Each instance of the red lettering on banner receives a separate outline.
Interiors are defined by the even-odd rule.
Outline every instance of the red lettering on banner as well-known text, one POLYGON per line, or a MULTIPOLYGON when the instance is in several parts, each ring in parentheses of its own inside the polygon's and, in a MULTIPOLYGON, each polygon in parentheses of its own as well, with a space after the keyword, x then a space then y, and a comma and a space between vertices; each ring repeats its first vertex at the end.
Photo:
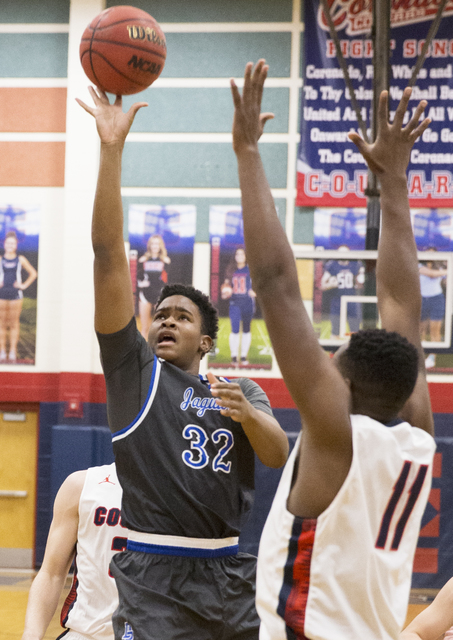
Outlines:
POLYGON ((423 189, 422 178, 420 174, 415 173, 411 173, 410 181, 409 186, 409 195, 412 196, 423 195, 423 189))
POLYGON ((434 192, 436 196, 443 196, 441 195, 450 196, 450 177, 448 174, 436 172, 433 172, 434 186, 434 192))
POLYGON ((332 172, 331 177, 331 182, 332 194, 336 196, 343 195, 345 192, 345 186, 347 177, 346 177, 344 172, 332 172))
POLYGON ((307 188, 307 194, 311 195, 312 197, 316 197, 321 195, 320 187, 320 183, 321 173, 308 173, 307 188))
POLYGON ((410 40, 405 40, 403 43, 403 57, 406 58, 412 58, 416 57, 417 53, 417 41, 414 39, 408 39, 410 40))

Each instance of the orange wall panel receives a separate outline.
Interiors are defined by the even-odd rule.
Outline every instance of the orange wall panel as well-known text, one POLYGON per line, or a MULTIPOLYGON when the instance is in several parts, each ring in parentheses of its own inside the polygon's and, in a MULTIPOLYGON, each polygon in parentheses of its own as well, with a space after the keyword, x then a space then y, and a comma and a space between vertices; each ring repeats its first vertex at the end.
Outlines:
POLYGON ((0 142, 0 186, 27 186, 60 187, 64 186, 65 148, 65 142, 13 142, 0 142))
POLYGON ((0 132, 66 132, 66 106, 67 92, 66 88, 0 88, 0 132))

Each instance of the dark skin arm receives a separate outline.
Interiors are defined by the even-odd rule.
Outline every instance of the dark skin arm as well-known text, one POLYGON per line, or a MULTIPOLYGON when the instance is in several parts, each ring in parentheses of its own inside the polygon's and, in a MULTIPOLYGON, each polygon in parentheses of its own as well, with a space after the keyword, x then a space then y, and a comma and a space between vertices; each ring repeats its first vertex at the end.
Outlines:
POLYGON ((98 332, 106 334, 118 331, 125 327, 131 319, 134 313, 132 288, 127 259, 124 247, 123 232, 123 214, 121 198, 121 162, 124 143, 137 111, 148 104, 143 102, 133 104, 127 113, 123 113, 121 96, 117 96, 114 104, 110 104, 105 93, 90 86, 89 90, 95 106, 90 107, 77 98, 79 104, 96 119, 96 124, 101 143, 100 166, 93 213, 92 230, 92 241, 94 252, 95 318, 95 328, 98 332))
POLYGON ((258 150, 258 141, 265 123, 273 114, 260 114, 261 99, 267 67, 262 59, 252 71, 252 63, 247 64, 242 97, 233 80, 231 82, 235 111, 233 130, 233 147, 237 157, 242 199, 246 251, 253 284, 262 308, 275 353, 285 382, 302 416, 304 428, 298 479, 288 502, 289 509, 297 515, 316 517, 330 504, 341 486, 349 470, 352 457, 352 439, 349 415, 349 388, 338 371, 329 360, 320 346, 302 301, 293 253, 276 213, 273 200, 258 150), (329 478, 324 472, 329 468, 329 478))
POLYGON ((401 101, 396 111, 393 123, 389 124, 387 120, 388 106, 388 92, 383 92, 380 97, 378 117, 379 121, 379 134, 374 144, 366 144, 357 133, 349 134, 350 139, 356 144, 372 171, 379 177, 381 189, 382 224, 377 265, 377 288, 378 304, 383 328, 397 332, 417 347, 419 354, 419 373, 416 386, 400 415, 411 424, 433 434, 433 421, 419 330, 421 303, 419 272, 416 245, 411 225, 406 172, 412 147, 417 139, 429 125, 430 120, 426 119, 419 123, 420 118, 427 104, 424 100, 419 104, 408 124, 403 128, 403 119, 410 99, 411 89, 406 87, 401 101))

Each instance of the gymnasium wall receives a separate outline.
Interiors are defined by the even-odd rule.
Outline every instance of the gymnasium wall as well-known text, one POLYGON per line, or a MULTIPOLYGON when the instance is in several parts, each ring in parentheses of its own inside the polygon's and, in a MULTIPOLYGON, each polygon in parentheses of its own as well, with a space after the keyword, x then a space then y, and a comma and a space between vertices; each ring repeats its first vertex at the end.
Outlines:
MULTIPOLYGON (((50 519, 53 496, 64 472, 95 463, 109 455, 99 429, 106 425, 105 394, 93 324, 92 250, 90 244, 90 226, 99 152, 94 120, 75 103, 75 96, 89 102, 88 83, 79 63, 78 49, 82 31, 98 12, 119 2, 96 0, 1 0, 0 9, 0 205, 32 203, 41 209, 38 279, 38 307, 35 365, 0 365, 0 403, 38 403, 40 416, 36 561, 41 560, 50 519), (81 442, 89 442, 90 458, 74 456, 73 429, 80 429, 81 442), (64 442, 72 455, 63 463, 64 442)), ((302 63, 301 42, 304 36, 301 0, 136 0, 130 3, 149 12, 160 22, 167 37, 168 56, 163 75, 150 90, 124 100, 126 108, 135 100, 148 100, 150 106, 138 113, 124 150, 122 191, 125 214, 125 239, 127 243, 127 210, 132 203, 196 205, 197 217, 193 285, 209 292, 209 207, 213 204, 240 204, 240 195, 230 132, 233 113, 228 78, 242 79, 245 62, 265 57, 270 67, 262 109, 275 112, 275 119, 269 122, 261 142, 262 155, 282 223, 294 245, 310 246, 313 238, 313 211, 294 207, 302 63)), ((261 371, 259 381, 290 434, 298 418, 275 363, 270 371, 261 371)), ((434 409, 444 437, 453 436, 453 404, 449 378, 432 376, 430 380, 434 409)), ((263 487, 257 509, 262 509, 276 480, 276 474, 263 487)), ((250 545, 256 533, 253 528, 247 532, 250 545)))

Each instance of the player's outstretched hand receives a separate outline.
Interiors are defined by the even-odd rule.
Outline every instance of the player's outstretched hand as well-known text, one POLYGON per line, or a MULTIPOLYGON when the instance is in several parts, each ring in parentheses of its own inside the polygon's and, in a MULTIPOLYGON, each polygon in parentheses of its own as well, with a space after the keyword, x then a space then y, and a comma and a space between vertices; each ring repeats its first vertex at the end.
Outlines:
POLYGON ((410 98, 413 89, 408 87, 403 91, 403 96, 397 108, 393 122, 388 123, 388 91, 383 91, 380 96, 378 111, 378 131, 376 141, 371 144, 365 142, 355 131, 348 134, 350 140, 356 145, 366 161, 371 171, 377 176, 405 174, 410 158, 410 152, 415 142, 430 124, 430 119, 426 118, 420 123, 420 118, 428 103, 424 100, 419 103, 407 125, 403 127, 403 122, 410 98))
POLYGON ((247 63, 245 70, 244 81, 242 97, 234 80, 231 78, 230 82, 235 110, 233 124, 233 148, 236 154, 245 149, 255 149, 263 131, 265 123, 270 119, 274 118, 273 113, 260 113, 261 109, 261 103, 264 84, 269 67, 265 63, 265 59, 260 59, 253 70, 253 63, 247 63))
POLYGON ((239 384, 230 382, 221 382, 212 372, 208 372, 207 376, 211 388, 211 392, 217 403, 222 409, 220 413, 238 422, 246 422, 249 417, 253 407, 245 397, 239 384))
POLYGON ((96 124, 101 143, 109 145, 119 144, 123 145, 138 110, 143 107, 148 106, 147 102, 139 102, 132 105, 125 114, 122 109, 122 97, 117 95, 113 104, 110 104, 109 100, 105 92, 98 88, 96 89, 90 86, 89 91, 95 106, 92 107, 86 104, 80 99, 76 98, 77 103, 96 119, 96 124))

